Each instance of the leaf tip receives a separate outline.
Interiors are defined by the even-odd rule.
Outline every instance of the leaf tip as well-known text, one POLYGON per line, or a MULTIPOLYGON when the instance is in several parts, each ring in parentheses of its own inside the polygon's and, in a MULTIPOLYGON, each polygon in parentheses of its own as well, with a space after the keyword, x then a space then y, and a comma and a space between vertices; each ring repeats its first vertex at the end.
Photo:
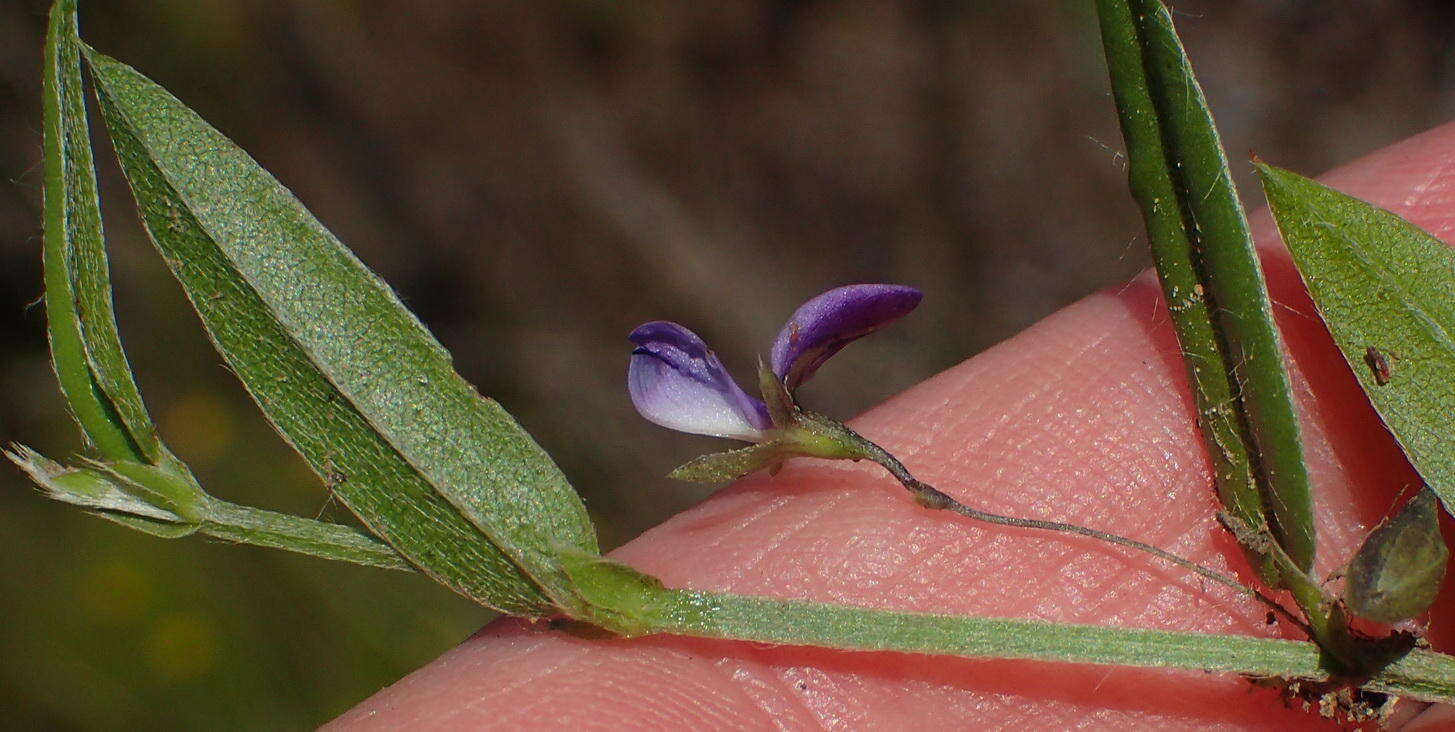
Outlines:
POLYGON ((51 11, 52 15, 59 14, 76 14, 78 4, 77 0, 57 0, 53 3, 51 11))
POLYGON ((9 460, 22 470, 37 483, 44 487, 49 477, 61 469, 60 465, 50 460, 31 448, 16 441, 0 451, 9 460))

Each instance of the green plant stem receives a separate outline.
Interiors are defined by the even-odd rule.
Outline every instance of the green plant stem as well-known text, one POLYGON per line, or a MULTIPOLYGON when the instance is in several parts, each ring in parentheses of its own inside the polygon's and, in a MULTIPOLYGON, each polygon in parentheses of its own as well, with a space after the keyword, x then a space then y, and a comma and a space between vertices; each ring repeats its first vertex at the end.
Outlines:
MULTIPOLYGON (((1286 678, 1329 679, 1321 667, 1321 650, 1311 643, 1250 637, 1057 624, 1034 621, 926 615, 678 590, 672 590, 653 614, 657 631, 708 637, 823 646, 859 650, 890 650, 978 657, 1018 658, 1148 667, 1182 668, 1286 678)), ((1455 703, 1455 657, 1416 650, 1368 679, 1362 688, 1443 703, 1455 703)))
MULTIPOLYGON (((892 651, 983 658, 1003 658, 1240 673, 1253 676, 1324 681, 1331 679, 1321 663, 1321 649, 1307 642, 1241 636, 1078 625, 1029 620, 940 615, 666 588, 657 579, 600 556, 566 556, 567 569, 584 600, 599 614, 588 621, 628 636, 668 633, 698 637, 833 648, 858 651, 892 651)), ((1455 703, 1455 656, 1414 650, 1361 681, 1361 688, 1425 701, 1455 703)))
POLYGON ((203 533, 219 538, 246 544, 287 550, 317 557, 388 569, 413 570, 412 566, 390 546, 348 526, 326 522, 214 500, 199 530, 203 533))

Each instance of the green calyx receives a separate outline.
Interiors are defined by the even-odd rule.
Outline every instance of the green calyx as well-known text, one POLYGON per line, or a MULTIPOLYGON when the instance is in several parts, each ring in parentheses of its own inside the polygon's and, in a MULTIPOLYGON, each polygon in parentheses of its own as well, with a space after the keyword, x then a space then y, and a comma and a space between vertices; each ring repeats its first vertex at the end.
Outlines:
POLYGON ((774 426, 766 432, 763 440, 744 448, 700 456, 677 468, 668 475, 672 478, 692 482, 724 482, 736 479, 763 468, 776 472, 785 460, 792 457, 813 457, 827 459, 875 459, 877 454, 875 446, 839 421, 823 415, 803 410, 781 380, 760 360, 759 365, 759 386, 774 426))

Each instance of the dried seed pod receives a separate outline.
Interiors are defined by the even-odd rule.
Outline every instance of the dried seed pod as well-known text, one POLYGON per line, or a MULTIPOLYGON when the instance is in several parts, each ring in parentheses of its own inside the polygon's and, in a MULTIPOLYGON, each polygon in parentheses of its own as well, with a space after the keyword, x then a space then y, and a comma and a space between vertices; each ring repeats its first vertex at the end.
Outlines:
POLYGON ((1378 622, 1393 623, 1419 615, 1433 603, 1444 577, 1449 553, 1439 530, 1437 500, 1432 490, 1426 487, 1410 500, 1392 520, 1370 533, 1348 567, 1345 600, 1353 614, 1378 622))

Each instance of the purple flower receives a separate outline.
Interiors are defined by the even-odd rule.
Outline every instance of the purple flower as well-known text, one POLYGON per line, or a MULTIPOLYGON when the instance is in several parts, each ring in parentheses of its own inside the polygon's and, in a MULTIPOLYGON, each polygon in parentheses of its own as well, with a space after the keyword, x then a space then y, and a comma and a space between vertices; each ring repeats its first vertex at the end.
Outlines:
POLYGON ((758 441, 772 424, 764 404, 741 389, 714 353, 699 336, 681 325, 666 321, 653 321, 637 327, 628 338, 637 346, 632 352, 628 375, 628 386, 634 405, 646 419, 662 426, 685 432, 753 441, 758 441))
MULTIPOLYGON (((636 346, 629 361, 628 386, 635 407, 647 420, 678 431, 759 442, 774 425, 763 402, 744 392, 701 338, 679 324, 656 320, 639 326, 628 337, 636 346)), ((813 298, 798 309, 776 337, 771 353, 771 370, 790 393, 807 380, 831 356, 851 342, 907 314, 919 304, 923 294, 916 289, 900 285, 864 284, 840 287, 813 298)))
POLYGON ((771 364, 773 371, 791 392, 808 380, 825 361, 849 343, 888 324, 912 311, 922 299, 922 292, 911 287, 883 284, 864 284, 840 287, 823 293, 800 306, 780 331, 772 347, 771 364))

